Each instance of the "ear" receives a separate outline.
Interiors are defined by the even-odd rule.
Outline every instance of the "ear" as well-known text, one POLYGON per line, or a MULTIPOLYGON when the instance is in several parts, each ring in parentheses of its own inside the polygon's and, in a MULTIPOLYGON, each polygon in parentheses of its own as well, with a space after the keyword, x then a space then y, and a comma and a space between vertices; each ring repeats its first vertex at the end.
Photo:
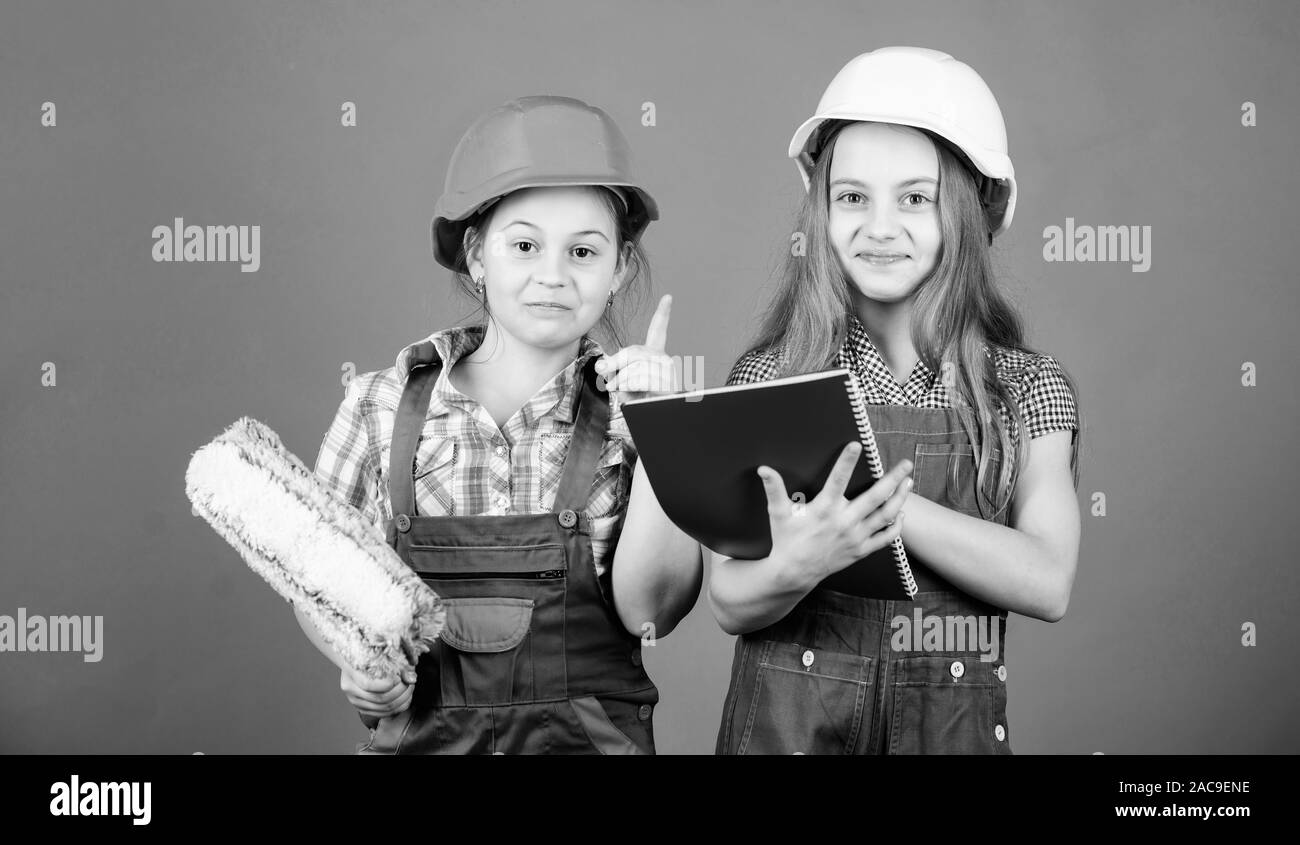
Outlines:
POLYGON ((614 281, 611 289, 611 293, 616 293, 625 283, 630 272, 633 252, 633 246, 631 242, 625 242, 619 256, 617 264, 614 272, 614 281))
POLYGON ((466 254, 466 262, 471 278, 479 278, 484 275, 482 259, 482 246, 481 239, 477 244, 473 243, 478 230, 472 226, 467 226, 462 236, 462 246, 466 254))

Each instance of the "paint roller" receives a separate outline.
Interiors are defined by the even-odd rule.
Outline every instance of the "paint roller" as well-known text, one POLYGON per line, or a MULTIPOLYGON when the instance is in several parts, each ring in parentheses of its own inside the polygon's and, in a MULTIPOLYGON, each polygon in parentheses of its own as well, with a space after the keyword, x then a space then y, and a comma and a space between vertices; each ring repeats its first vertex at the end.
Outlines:
POLYGON ((185 475, 186 493, 196 514, 204 518, 278 594, 304 613, 321 633, 324 640, 353 668, 376 681, 412 677, 420 655, 428 651, 445 625, 446 612, 440 597, 409 568, 373 524, 287 450, 272 428, 244 416, 192 455, 185 475))

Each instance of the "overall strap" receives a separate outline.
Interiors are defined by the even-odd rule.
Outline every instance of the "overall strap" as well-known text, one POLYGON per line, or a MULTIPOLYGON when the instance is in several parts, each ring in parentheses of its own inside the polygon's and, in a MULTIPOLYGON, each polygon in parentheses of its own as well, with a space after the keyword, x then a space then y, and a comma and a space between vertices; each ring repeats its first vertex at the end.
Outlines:
POLYGON ((411 360, 412 368, 408 376, 396 415, 392 436, 389 472, 389 494, 394 518, 400 514, 417 516, 414 473, 414 457, 441 363, 431 341, 417 346, 411 360))
POLYGON ((597 358, 589 359, 580 376, 582 382, 572 438, 565 460, 562 476, 552 509, 555 513, 565 510, 582 511, 586 507, 609 420, 608 396, 600 393, 596 388, 596 374, 594 367, 597 358))

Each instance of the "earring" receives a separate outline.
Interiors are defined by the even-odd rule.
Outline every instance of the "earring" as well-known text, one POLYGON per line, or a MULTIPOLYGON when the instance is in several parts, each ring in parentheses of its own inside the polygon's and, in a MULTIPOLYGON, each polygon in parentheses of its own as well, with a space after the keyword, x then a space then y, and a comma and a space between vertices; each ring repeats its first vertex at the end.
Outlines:
POLYGON ((474 280, 475 292, 481 296, 484 292, 485 285, 484 282, 483 277, 479 277, 474 280))
POLYGON ((612 306, 614 299, 614 294, 612 290, 608 295, 606 308, 612 306))

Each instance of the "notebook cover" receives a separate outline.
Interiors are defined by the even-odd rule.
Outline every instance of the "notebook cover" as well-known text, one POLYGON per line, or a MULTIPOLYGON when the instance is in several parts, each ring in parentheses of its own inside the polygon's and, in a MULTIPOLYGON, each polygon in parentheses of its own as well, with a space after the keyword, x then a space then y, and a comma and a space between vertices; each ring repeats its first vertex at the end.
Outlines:
MULTIPOLYGON (((790 497, 800 493, 810 501, 821 489, 844 445, 861 437, 849 389, 850 372, 840 369, 819 374, 622 403, 623 413, 657 497, 666 514, 683 531, 709 549, 736 559, 759 559, 771 551, 771 535, 764 487, 756 471, 763 464, 780 473, 790 497)), ((875 598, 907 600, 908 596, 892 547, 888 545, 821 582, 828 589, 875 598)), ((850 499, 869 488, 875 480, 864 448, 844 495, 850 499)))

